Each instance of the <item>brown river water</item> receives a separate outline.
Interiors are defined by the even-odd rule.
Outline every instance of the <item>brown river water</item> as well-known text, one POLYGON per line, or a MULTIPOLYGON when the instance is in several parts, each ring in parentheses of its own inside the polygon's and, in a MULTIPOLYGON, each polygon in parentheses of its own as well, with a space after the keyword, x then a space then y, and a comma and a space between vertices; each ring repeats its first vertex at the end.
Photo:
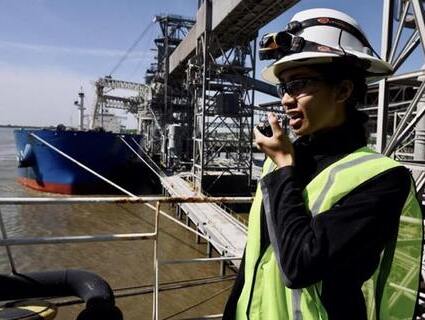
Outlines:
MULTIPOLYGON (((82 269, 94 272, 106 279, 112 288, 120 290, 148 286, 153 283, 153 241, 149 240, 136 241, 70 244, 18 246, 11 247, 18 272, 26 272, 67 269, 82 269)), ((48 205, 0 206, 7 231, 8 237, 24 237, 126 233, 154 232, 154 212, 143 204, 131 204, 109 205, 88 204, 86 205, 48 205)), ((218 282, 160 292, 159 300, 160 319, 180 319, 221 313, 233 282, 227 278, 218 282)), ((160 221, 159 250, 161 260, 186 259, 206 256, 206 243, 196 244, 195 235, 163 217, 160 221)), ((0 197, 33 197, 56 196, 28 189, 16 183, 16 166, 15 147, 12 129, 0 128, 0 197)), ((161 266, 159 274, 160 283, 166 283, 219 276, 219 263, 214 262, 206 264, 182 264, 161 266)), ((123 311, 124 319, 152 319, 152 293, 144 293, 136 296, 117 298, 117 305, 123 311)), ((74 319, 83 308, 81 304, 59 307, 58 319, 74 319)), ((0 247, 0 273, 10 273, 10 268, 5 249, 0 247)), ((169 206, 164 206, 164 210, 174 214, 174 209, 169 206)), ((225 274, 234 274, 228 267, 225 274)))

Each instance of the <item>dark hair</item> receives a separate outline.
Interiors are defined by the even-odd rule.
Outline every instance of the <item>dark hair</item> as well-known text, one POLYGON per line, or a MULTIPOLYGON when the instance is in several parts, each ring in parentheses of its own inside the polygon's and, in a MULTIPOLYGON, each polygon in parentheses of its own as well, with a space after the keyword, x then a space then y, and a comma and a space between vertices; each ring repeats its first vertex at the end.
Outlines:
POLYGON ((338 60, 334 59, 333 63, 312 65, 311 67, 322 75, 329 84, 337 84, 344 80, 350 80, 353 84, 353 91, 346 103, 347 120, 357 120, 362 123, 365 123, 368 119, 368 115, 356 109, 357 105, 364 100, 367 92, 366 75, 365 71, 354 64, 350 64, 343 60, 338 60))

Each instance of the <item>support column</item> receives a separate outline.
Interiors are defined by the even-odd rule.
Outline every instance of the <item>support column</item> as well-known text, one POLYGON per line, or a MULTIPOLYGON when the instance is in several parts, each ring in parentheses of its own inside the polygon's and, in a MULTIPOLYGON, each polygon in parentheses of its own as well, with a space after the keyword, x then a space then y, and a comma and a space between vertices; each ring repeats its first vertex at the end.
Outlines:
MULTIPOLYGON (((379 152, 383 152, 385 148, 386 144, 386 137, 388 121, 388 92, 389 90, 387 81, 385 79, 380 81, 379 86, 378 111, 377 118, 376 150, 379 152)), ((383 0, 383 9, 381 51, 381 57, 386 61, 388 61, 392 40, 393 26, 393 22, 394 0, 383 0)))
MULTIPOLYGON (((425 117, 422 117, 418 122, 416 126, 415 127, 415 132, 414 153, 414 160, 417 161, 424 161, 425 159, 425 117)), ((422 95, 422 96, 418 103, 417 102, 416 110, 416 114, 420 114, 421 110, 425 109, 425 95, 422 95)), ((419 82, 420 81, 424 81, 425 77, 418 77, 419 82)), ((424 68, 425 66, 421 67, 424 68)))

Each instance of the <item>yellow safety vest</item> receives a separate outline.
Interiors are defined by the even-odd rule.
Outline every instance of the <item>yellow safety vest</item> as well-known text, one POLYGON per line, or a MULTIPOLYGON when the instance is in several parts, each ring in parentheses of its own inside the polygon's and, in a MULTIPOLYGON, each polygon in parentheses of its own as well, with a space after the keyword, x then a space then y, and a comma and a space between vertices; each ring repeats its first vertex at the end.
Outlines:
MULTIPOLYGON (((327 320, 327 313, 320 300, 321 288, 320 282, 309 287, 297 290, 291 290, 285 286, 271 244, 260 258, 260 216, 262 201, 262 189, 258 186, 250 212, 249 225, 245 261, 245 282, 237 304, 236 320, 327 320)), ((403 207, 397 237, 393 242, 388 244, 381 255, 380 263, 373 276, 362 287, 367 309, 368 320, 389 320, 412 319, 418 295, 419 279, 422 255, 422 245, 423 233, 421 208, 417 200, 414 185, 412 181, 411 189, 403 207)), ((317 175, 305 188, 304 197, 306 205, 313 216, 328 210, 343 197, 361 184, 384 172, 401 164, 368 148, 363 147, 332 164, 317 175)), ((275 164, 268 158, 263 167, 263 176, 273 170, 275 164)))

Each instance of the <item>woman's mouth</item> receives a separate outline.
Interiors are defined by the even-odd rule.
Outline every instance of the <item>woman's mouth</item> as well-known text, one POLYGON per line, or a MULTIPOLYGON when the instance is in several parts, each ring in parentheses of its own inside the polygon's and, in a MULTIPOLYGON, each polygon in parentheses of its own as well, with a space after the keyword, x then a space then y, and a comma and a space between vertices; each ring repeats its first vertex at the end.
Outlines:
POLYGON ((288 113, 289 120, 289 124, 292 128, 296 130, 297 129, 300 127, 301 127, 303 119, 303 114, 300 112, 293 112, 289 114, 288 113))

